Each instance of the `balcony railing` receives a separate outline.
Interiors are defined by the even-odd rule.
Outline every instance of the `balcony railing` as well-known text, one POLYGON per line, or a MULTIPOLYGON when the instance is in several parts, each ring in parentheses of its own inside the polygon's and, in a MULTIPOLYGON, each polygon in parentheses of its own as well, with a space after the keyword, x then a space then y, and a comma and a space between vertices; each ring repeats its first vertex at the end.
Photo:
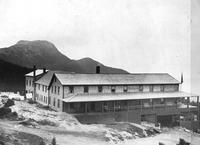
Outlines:
POLYGON ((124 106, 116 105, 118 106, 102 106, 102 109, 96 110, 91 110, 93 109, 85 111, 84 109, 78 110, 71 110, 71 112, 76 113, 82 113, 86 112, 89 113, 106 112, 104 113, 109 112, 114 112, 125 111, 134 110, 138 111, 153 110, 160 109, 158 110, 163 109, 163 110, 166 109, 187 109, 187 107, 190 109, 196 108, 197 110, 197 106, 190 106, 192 105, 187 106, 187 104, 182 103, 180 104, 152 104, 154 105, 150 104, 140 105, 124 106))

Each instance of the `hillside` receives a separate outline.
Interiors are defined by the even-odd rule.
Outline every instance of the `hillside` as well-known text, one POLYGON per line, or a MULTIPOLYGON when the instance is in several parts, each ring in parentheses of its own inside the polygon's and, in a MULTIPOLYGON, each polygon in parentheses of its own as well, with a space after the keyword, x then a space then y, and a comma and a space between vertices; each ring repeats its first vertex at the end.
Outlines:
POLYGON ((24 67, 23 67, 7 62, 0 60, 0 91, 15 91, 13 92, 19 91, 23 91, 25 87, 25 83, 24 74, 25 74, 31 71, 32 70, 24 67))
POLYGON ((80 73, 95 73, 95 67, 98 65, 102 66, 101 67, 101 73, 128 73, 122 69, 118 69, 105 66, 99 62, 96 61, 90 58, 85 58, 78 60, 74 60, 69 58, 63 54, 51 43, 47 41, 43 41, 39 40, 36 41, 20 41, 16 44, 12 46, 5 48, 0 49, 0 59, 5 61, 25 67, 32 68, 34 64, 35 65, 39 68, 46 68, 52 70, 61 70, 80 73))

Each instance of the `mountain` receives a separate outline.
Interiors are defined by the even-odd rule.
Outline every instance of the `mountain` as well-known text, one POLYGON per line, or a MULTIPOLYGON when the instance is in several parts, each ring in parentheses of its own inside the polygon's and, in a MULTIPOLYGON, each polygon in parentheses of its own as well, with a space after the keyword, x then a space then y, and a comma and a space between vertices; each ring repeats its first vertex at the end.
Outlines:
POLYGON ((61 70, 79 73, 95 73, 95 69, 97 65, 100 65, 101 69, 101 73, 128 73, 127 71, 120 69, 108 67, 90 58, 85 58, 78 60, 74 60, 69 58, 63 54, 51 43, 47 41, 43 41, 39 40, 35 41, 27 41, 21 40, 23 41, 20 41, 14 45, 9 47, 0 49, 0 59, 23 67, 32 68, 34 64, 35 65, 39 68, 46 68, 52 70, 61 70))
POLYGON ((23 92, 25 87, 25 79, 24 74, 25 74, 31 71, 31 69, 30 69, 13 64, 2 60, 0 60, 0 91, 12 92, 16 92, 18 91, 23 92))

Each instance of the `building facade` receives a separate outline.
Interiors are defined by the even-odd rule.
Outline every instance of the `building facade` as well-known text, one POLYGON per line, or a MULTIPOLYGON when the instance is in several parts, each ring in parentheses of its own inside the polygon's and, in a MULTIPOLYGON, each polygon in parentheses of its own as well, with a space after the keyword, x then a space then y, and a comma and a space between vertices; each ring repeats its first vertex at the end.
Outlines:
POLYGON ((160 123, 164 126, 171 126, 178 125, 189 126, 188 121, 193 121, 193 128, 198 128, 199 124, 199 96, 180 91, 182 81, 180 82, 168 74, 164 73, 150 74, 152 73, 142 74, 83 74, 59 72, 52 72, 50 71, 37 81, 36 82, 36 98, 39 103, 47 105, 55 110, 74 114, 81 123, 111 123, 116 121, 123 122, 132 122, 139 123, 142 121, 146 121, 156 123, 160 123))
POLYGON ((35 68, 35 70, 25 75, 25 90, 26 94, 29 93, 31 93, 33 96, 34 91, 34 87, 35 83, 34 81, 35 81, 42 77, 42 75, 47 71, 44 69, 38 69, 36 70, 35 68))

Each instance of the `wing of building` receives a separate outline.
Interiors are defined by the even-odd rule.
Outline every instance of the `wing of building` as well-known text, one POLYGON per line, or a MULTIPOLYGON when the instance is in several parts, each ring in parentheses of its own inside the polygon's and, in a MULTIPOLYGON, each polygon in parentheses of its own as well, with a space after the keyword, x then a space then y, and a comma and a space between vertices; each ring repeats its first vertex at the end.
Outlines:
POLYGON ((36 86, 36 98, 37 102, 50 107, 55 110, 74 114, 78 118, 80 122, 87 123, 108 123, 116 121, 126 121, 140 123, 141 121, 158 122, 162 123, 163 126, 169 124, 171 125, 183 123, 185 120, 181 122, 179 117, 183 115, 185 119, 188 114, 188 111, 193 114, 194 120, 198 115, 198 103, 199 99, 198 95, 187 93, 180 90, 182 84, 170 75, 166 73, 153 73, 131 74, 80 74, 67 72, 49 71, 35 82, 36 86))
POLYGON ((26 94, 31 94, 33 97, 34 89, 34 85, 36 84, 33 82, 39 79, 46 73, 46 69, 34 69, 33 71, 25 75, 25 90, 26 94))

